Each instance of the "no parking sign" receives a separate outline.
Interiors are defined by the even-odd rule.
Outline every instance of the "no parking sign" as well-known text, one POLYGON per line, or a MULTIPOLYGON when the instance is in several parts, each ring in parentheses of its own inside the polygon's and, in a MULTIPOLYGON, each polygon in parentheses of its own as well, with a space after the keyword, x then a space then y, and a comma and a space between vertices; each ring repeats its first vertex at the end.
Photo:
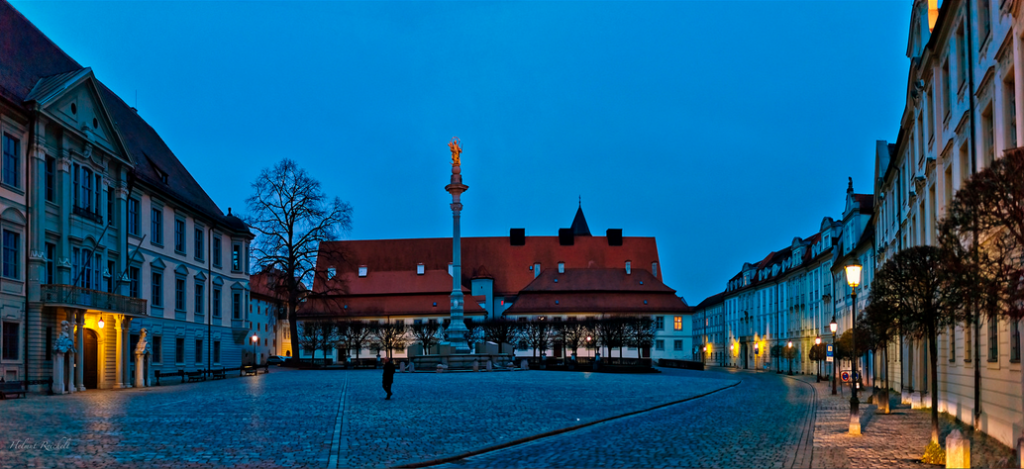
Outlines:
POLYGON ((840 375, 841 381, 844 382, 849 382, 850 380, 850 372, 848 371, 843 371, 840 375))

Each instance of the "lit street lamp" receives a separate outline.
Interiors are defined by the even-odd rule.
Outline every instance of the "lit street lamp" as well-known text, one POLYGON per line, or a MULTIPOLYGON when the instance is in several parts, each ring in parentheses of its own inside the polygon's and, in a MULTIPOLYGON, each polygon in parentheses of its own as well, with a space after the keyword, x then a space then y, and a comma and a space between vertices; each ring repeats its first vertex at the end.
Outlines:
POLYGON ((838 325, 836 320, 834 315, 829 326, 832 333, 833 361, 832 369, 833 373, 832 386, 832 395, 837 395, 837 385, 836 381, 837 376, 836 371, 836 366, 838 363, 838 349, 836 345, 836 336, 838 325))
MULTIPOLYGON (((818 368, 816 374, 816 382, 820 382, 821 368, 821 358, 819 354, 819 359, 817 364, 818 368)), ((818 337, 815 338, 815 344, 816 348, 819 348, 818 354, 820 351, 821 339, 819 335, 818 337)))
POLYGON ((757 371, 757 357, 759 353, 759 344, 755 342, 754 346, 755 362, 754 370, 757 371))
POLYGON ((255 349, 258 338, 256 334, 253 334, 252 338, 251 336, 251 341, 253 345, 253 366, 257 366, 256 360, 255 349))
POLYGON ((859 408, 859 401, 857 395, 859 381, 859 377, 857 371, 857 357, 855 341, 856 309, 856 288, 860 285, 862 265, 851 263, 845 267, 847 282, 851 289, 851 354, 852 370, 851 403, 850 424, 849 433, 855 435, 860 435, 859 408))
POLYGON ((792 366, 793 358, 792 353, 792 349, 793 345, 792 341, 788 341, 787 348, 789 349, 787 355, 789 355, 789 373, 787 373, 791 376, 793 375, 792 366))

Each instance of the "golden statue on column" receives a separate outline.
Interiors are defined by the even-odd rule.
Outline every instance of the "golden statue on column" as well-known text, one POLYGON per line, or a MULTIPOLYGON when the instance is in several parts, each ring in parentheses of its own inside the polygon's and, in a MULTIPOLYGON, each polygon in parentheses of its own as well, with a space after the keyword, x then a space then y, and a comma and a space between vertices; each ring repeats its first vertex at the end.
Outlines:
POLYGON ((460 166, 461 162, 460 157, 462 150, 460 146, 460 141, 457 137, 453 137, 449 145, 452 155, 452 166, 460 166))

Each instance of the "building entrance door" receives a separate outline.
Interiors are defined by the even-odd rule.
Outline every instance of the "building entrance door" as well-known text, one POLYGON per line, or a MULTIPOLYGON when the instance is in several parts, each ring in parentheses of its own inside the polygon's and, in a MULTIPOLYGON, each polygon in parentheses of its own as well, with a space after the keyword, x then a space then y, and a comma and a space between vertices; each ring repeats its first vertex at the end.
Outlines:
POLYGON ((84 366, 83 375, 83 383, 86 389, 96 389, 98 386, 98 337, 95 331, 88 329, 84 329, 84 352, 83 362, 84 366))

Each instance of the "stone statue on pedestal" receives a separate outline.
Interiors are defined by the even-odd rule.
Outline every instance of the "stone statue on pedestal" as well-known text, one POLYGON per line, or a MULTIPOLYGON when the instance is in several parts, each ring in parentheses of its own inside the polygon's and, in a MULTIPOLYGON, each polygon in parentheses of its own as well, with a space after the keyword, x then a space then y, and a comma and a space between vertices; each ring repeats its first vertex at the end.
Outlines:
POLYGON ((141 328, 137 345, 135 349, 135 387, 146 387, 149 381, 148 377, 150 368, 151 356, 151 345, 147 339, 148 331, 146 328, 141 328))
POLYGON ((72 326, 69 321, 65 320, 61 322, 61 330, 53 345, 53 351, 55 355, 53 358, 53 375, 52 391, 56 394, 72 393, 75 392, 73 359, 72 358, 76 352, 74 341, 72 338, 72 326))

